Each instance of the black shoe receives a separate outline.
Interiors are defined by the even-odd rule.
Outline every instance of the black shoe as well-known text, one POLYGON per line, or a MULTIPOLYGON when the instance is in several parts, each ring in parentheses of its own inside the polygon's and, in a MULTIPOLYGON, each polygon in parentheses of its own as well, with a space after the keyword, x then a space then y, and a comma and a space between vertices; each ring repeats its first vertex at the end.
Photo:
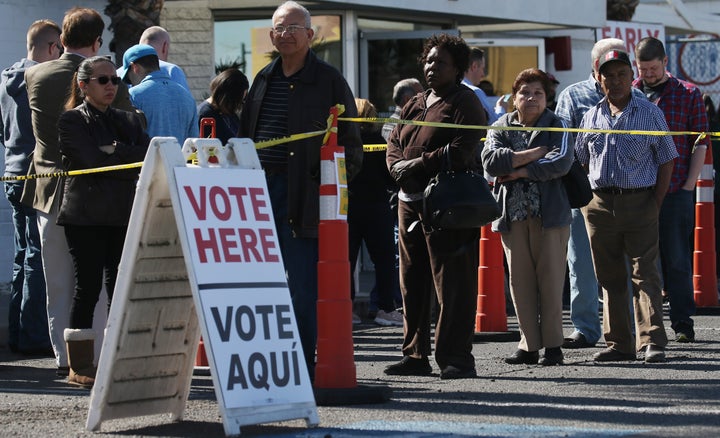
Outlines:
POLYGON ((475 368, 462 369, 452 365, 449 365, 442 369, 440 375, 440 379, 446 380, 455 379, 475 378, 477 375, 475 368))
POLYGON ((656 345, 648 344, 646 348, 644 360, 647 363, 661 363, 666 361, 665 349, 656 345))
POLYGON ((419 359, 408 356, 404 356, 402 360, 385 368, 384 373, 387 375, 416 376, 429 376, 432 372, 432 368, 427 357, 419 359))
POLYGON ((539 355, 538 351, 529 352, 519 349, 509 357, 505 358, 505 363, 514 365, 519 364, 538 364, 539 355))
POLYGON ((562 348, 571 349, 591 348, 596 345, 593 343, 589 343, 586 338, 582 333, 577 332, 569 337, 565 338, 563 343, 562 348))
POLYGON ((637 358, 635 353, 623 353, 619 351, 612 348, 607 348, 593 355, 593 361, 598 362, 630 361, 636 360, 637 358))
POLYGON ((539 364, 545 366, 559 365, 563 364, 564 359, 562 351, 560 347, 556 347, 552 348, 545 348, 544 354, 542 359, 539 364))

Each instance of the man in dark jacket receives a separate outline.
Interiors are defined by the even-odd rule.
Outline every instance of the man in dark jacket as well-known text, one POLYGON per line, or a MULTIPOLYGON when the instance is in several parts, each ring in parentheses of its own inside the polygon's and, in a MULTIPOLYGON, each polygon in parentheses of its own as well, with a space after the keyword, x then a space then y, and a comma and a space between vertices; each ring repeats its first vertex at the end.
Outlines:
MULTIPOLYGON (((71 88, 73 75, 84 58, 97 55, 102 43, 103 17, 94 9, 77 7, 69 10, 63 18, 61 39, 64 49, 63 55, 58 59, 39 64, 28 69, 25 75, 29 102, 32 115, 32 126, 36 144, 28 173, 40 174, 64 171, 58 140, 57 122, 71 88)), ((63 374, 68 372, 67 354, 63 330, 68 327, 69 313, 75 286, 73 262, 68 251, 63 228, 56 224, 60 197, 61 177, 31 179, 25 186, 22 197, 23 204, 32 206, 37 210, 39 231, 42 243, 42 256, 45 275, 50 335, 58 366, 58 373, 63 374)), ((121 83, 112 106, 127 110, 133 110, 126 86, 121 83)), ((103 327, 106 315, 100 313, 96 319, 96 328, 103 327)), ((101 328, 96 339, 98 352, 101 344, 102 334, 101 328)))
MULTIPOLYGON (((8 343, 11 350, 26 353, 52 353, 48 329, 46 305, 46 289, 41 256, 41 247, 35 210, 20 203, 25 181, 5 181, 5 192, 13 212, 14 238, 14 260, 8 325, 9 333, 8 343)), ((27 56, 3 71, 0 81, 0 105, 1 121, 0 140, 5 148, 5 177, 26 176, 35 142, 31 122, 31 116, 25 80, 25 70, 31 66, 58 58, 62 52, 60 41, 61 28, 52 20, 38 20, 31 25, 27 33, 27 56)))
MULTIPOLYGON (((355 117, 357 113, 353 95, 341 73, 318 58, 309 48, 313 35, 309 11, 295 2, 286 2, 277 8, 272 17, 273 28, 270 32, 270 37, 280 56, 258 73, 247 96, 241 116, 241 125, 238 136, 251 138, 256 142, 325 128, 330 107, 339 103, 345 106, 345 117, 355 117)), ((258 155, 266 174, 273 212, 302 345, 310 375, 314 377, 314 361, 317 336, 317 285, 320 161, 321 136, 259 150, 258 155)), ((362 166, 362 145, 357 126, 345 123, 339 123, 338 144, 345 147, 348 179, 352 178, 362 166)))

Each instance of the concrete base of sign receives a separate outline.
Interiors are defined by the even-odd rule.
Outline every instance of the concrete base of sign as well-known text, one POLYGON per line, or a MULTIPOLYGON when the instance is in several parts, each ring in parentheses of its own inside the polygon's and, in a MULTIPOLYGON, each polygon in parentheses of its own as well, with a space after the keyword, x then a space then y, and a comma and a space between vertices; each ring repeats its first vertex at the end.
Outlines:
POLYGON ((359 385, 354 388, 313 388, 316 404, 319 406, 333 406, 363 404, 374 404, 386 402, 389 400, 392 394, 392 390, 388 387, 380 385, 359 385))

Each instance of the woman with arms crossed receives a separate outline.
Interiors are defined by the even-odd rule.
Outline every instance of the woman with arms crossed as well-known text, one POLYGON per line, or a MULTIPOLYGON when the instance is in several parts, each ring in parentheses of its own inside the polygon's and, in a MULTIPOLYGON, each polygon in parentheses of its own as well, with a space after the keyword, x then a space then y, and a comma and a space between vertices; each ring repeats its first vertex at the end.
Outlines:
MULTIPOLYGON (((95 376, 92 326, 94 309, 102 288, 103 274, 110 304, 114 287, 135 191, 138 169, 128 169, 66 177, 63 186, 63 194, 57 222, 63 227, 74 266, 76 284, 70 315, 70 326, 64 333, 68 351, 70 368, 68 383, 88 387, 93 385, 95 376)), ((138 162, 144 159, 150 139, 145 132, 140 115, 110 107, 120 84, 114 65, 108 58, 97 56, 83 60, 76 72, 71 95, 66 103, 66 112, 62 114, 58 122, 59 146, 66 170, 78 170, 138 162)))

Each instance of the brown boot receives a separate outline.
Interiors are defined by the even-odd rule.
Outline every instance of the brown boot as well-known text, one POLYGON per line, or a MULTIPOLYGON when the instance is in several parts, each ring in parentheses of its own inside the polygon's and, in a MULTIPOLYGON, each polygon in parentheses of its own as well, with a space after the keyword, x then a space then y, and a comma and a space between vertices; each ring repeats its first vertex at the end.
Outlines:
POLYGON ((94 358, 94 343, 95 333, 93 329, 64 329, 64 337, 67 347, 69 367, 68 383, 71 384, 88 388, 92 387, 94 383, 96 373, 96 369, 93 364, 94 358))

